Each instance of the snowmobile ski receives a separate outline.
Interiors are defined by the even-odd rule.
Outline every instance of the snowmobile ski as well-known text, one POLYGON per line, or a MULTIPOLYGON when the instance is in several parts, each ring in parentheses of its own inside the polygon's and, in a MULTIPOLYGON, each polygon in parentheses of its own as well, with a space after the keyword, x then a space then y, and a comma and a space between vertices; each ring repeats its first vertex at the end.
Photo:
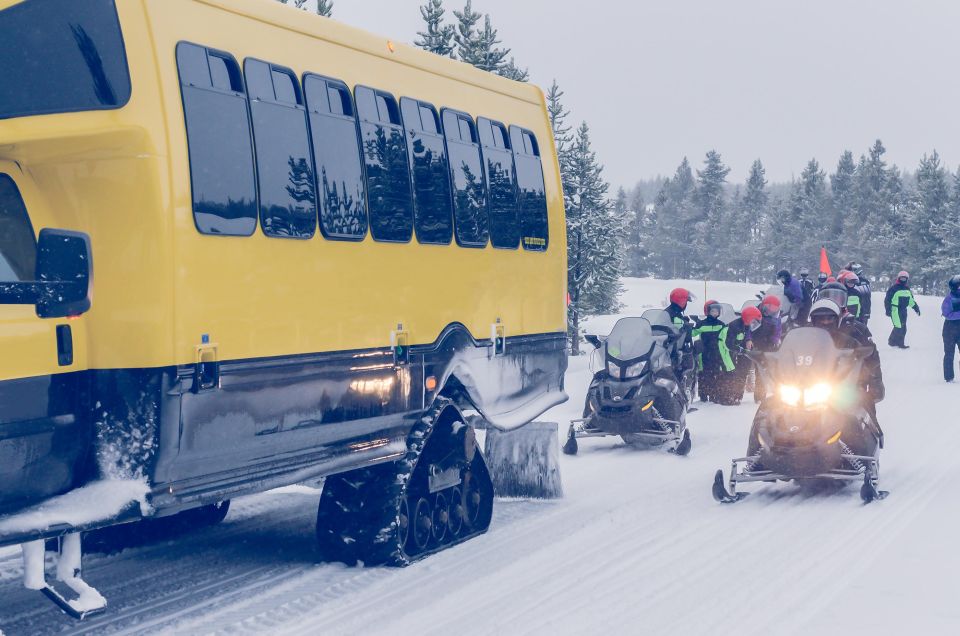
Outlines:
POLYGON ((715 500, 720 503, 735 503, 746 497, 750 493, 735 493, 731 494, 724 483, 724 478, 722 469, 718 469, 716 473, 712 489, 712 493, 715 500))

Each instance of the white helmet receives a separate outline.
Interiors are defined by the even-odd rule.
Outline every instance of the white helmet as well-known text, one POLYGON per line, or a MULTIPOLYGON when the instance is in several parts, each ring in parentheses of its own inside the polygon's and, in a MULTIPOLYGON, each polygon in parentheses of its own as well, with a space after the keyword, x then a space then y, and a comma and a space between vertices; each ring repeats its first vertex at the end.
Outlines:
POLYGON ((821 298, 812 305, 810 312, 810 322, 815 325, 825 325, 832 323, 839 325, 842 313, 840 306, 834 300, 826 298, 821 298))

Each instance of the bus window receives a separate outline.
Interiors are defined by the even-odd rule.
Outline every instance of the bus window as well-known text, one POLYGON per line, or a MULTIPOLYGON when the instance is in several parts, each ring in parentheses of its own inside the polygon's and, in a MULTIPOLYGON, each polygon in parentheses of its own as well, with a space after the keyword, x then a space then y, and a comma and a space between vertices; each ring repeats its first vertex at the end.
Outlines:
POLYGON ((453 226, 450 210, 451 201, 449 169, 443 136, 438 133, 438 119, 436 111, 432 105, 403 96, 400 101, 403 122, 408 138, 408 154, 414 193, 415 229, 418 243, 449 244, 452 238, 453 226))
POLYGON ((36 259, 36 244, 30 219, 15 182, 7 174, 0 174, 0 283, 29 281, 34 279, 36 259))
POLYGON ((392 95, 363 86, 356 86, 355 93, 365 163, 370 229, 374 239, 380 241, 405 242, 410 240, 413 230, 412 200, 405 139, 396 101, 392 95))
POLYGON ((129 101, 131 86, 123 39, 114 0, 46 0, 18 3, 6 2, 7 8, 0 10, 0 84, 0 119, 31 115, 120 108, 129 101))
POLYGON ((457 241, 459 245, 469 247, 485 247, 488 241, 487 199, 483 168, 480 153, 480 145, 476 127, 471 117, 465 113, 445 108, 442 114, 444 131, 451 168, 454 192, 454 212, 457 241))
POLYGON ((273 237, 305 239, 312 237, 316 228, 316 191, 306 114, 298 81, 291 70, 249 58, 244 62, 244 71, 247 81, 256 157, 261 227, 265 235, 273 237))
POLYGON ((517 181, 522 241, 525 250, 546 251, 548 243, 548 222, 544 180, 538 143, 533 133, 516 126, 510 126, 510 139, 513 150, 517 181))
POLYGON ((491 242, 495 248, 517 249, 520 240, 520 226, 517 207, 517 192, 515 180, 513 156, 505 126, 501 123, 481 117, 477 120, 485 166, 486 182, 489 200, 489 218, 491 242))
POLYGON ((257 226, 256 187, 249 115, 243 82, 236 60, 228 54, 181 41, 176 50, 185 120, 191 178, 192 204, 196 228, 203 234, 245 236, 253 234, 257 226))
POLYGON ((317 184, 321 232, 327 239, 344 240, 363 240, 367 231, 366 195, 357 125, 351 94, 347 86, 341 81, 308 73, 304 78, 304 91, 308 110, 317 184))

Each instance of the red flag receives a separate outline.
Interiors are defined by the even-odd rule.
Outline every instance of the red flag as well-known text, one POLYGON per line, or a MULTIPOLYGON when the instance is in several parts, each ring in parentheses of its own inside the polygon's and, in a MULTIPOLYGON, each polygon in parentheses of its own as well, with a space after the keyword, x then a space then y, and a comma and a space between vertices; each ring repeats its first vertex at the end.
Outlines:
POLYGON ((832 272, 825 247, 821 247, 820 262, 820 272, 828 275, 828 276, 832 275, 832 272))

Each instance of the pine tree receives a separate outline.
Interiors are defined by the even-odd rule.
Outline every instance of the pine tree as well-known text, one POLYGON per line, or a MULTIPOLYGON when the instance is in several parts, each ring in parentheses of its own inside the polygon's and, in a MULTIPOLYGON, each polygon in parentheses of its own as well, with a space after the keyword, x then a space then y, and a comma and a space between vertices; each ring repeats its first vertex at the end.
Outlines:
POLYGON ((443 24, 445 11, 443 7, 443 0, 429 0, 419 8, 423 20, 426 25, 426 30, 418 32, 419 39, 414 43, 418 47, 444 57, 452 57, 455 48, 454 43, 455 26, 443 24))
POLYGON ((939 271, 943 272, 943 277, 947 279, 954 275, 960 274, 960 168, 953 178, 951 195, 945 210, 945 216, 935 228, 938 244, 935 252, 935 256, 939 271))
POLYGON ((689 278, 694 266, 691 245, 691 226, 697 213, 695 200, 696 184, 688 159, 684 157, 673 177, 665 180, 655 200, 654 211, 656 243, 652 246, 651 260, 656 263, 659 276, 667 278, 689 278))
POLYGON ((916 174, 916 191, 910 198, 906 215, 905 250, 906 264, 911 271, 921 291, 930 292, 942 285, 952 274, 941 266, 939 257, 942 251, 944 235, 940 227, 948 218, 948 209, 950 205, 950 195, 946 169, 941 164, 939 155, 935 149, 932 154, 923 156, 916 174))
POLYGON ((332 12, 334 4, 333 0, 318 0, 316 14, 325 17, 332 17, 332 12))
POLYGON ((856 245, 856 236, 851 237, 849 231, 853 226, 845 227, 845 219, 856 212, 854 183, 856 167, 852 152, 845 150, 839 159, 836 170, 830 177, 831 192, 830 231, 824 241, 824 245, 830 253, 836 254, 849 252, 849 245, 856 245))
POLYGON ((735 239, 737 228, 731 228, 726 217, 725 190, 726 178, 731 169, 723 164, 720 154, 714 150, 709 150, 706 155, 703 169, 697 171, 697 181, 696 198, 699 209, 693 228, 694 243, 693 248, 698 264, 697 276, 706 276, 724 269, 726 264, 717 256, 730 247, 735 239))
POLYGON ((521 82, 529 82, 529 73, 527 69, 521 69, 517 66, 513 57, 510 57, 509 61, 502 65, 499 71, 498 71, 500 75, 508 79, 521 82))
POLYGON ((607 196, 609 186, 602 178, 603 168, 592 149, 587 123, 583 123, 578 129, 570 149, 569 163, 564 182, 568 248, 568 290, 571 300, 568 313, 568 326, 571 339, 571 353, 579 356, 579 331, 582 318, 589 315, 614 312, 618 307, 618 297, 621 290, 619 279, 623 259, 622 244, 623 227, 615 216, 607 196))
POLYGON ((478 46, 477 25, 483 15, 472 10, 472 0, 467 0, 462 11, 452 11, 457 20, 454 36, 457 59, 472 64, 479 57, 478 46))
POLYGON ((655 222, 648 210, 640 189, 635 189, 632 194, 627 194, 621 187, 615 205, 618 215, 622 215, 624 219, 623 225, 625 234, 624 265, 624 270, 628 276, 639 277, 647 276, 651 273, 650 252, 654 239, 655 222))

